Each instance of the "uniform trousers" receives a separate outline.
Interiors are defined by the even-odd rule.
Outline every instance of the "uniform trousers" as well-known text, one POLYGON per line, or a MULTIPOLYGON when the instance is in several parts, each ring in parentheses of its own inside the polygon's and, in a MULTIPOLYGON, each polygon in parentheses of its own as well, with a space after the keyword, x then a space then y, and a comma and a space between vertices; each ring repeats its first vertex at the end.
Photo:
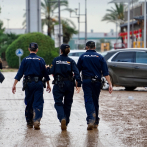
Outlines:
POLYGON ((57 84, 58 85, 54 85, 53 90, 53 94, 55 103, 54 106, 57 112, 57 116, 60 122, 61 122, 61 120, 65 118, 66 120, 66 124, 67 126, 70 121, 70 117, 71 107, 73 102, 74 86, 74 82, 72 81, 64 81, 63 83, 63 87, 61 87, 57 84))
POLYGON ((96 83, 91 82, 91 79, 83 79, 83 83, 82 87, 84 92, 84 97, 85 105, 87 116, 86 121, 87 119, 87 124, 91 123, 91 122, 97 125, 98 123, 99 125, 99 120, 100 118, 98 117, 99 113, 99 96, 101 89, 101 83, 99 82, 94 82, 96 83), (95 115, 97 116, 94 116, 95 115))
POLYGON ((43 96, 43 86, 42 81, 37 81, 39 82, 32 82, 27 84, 27 87, 25 91, 25 101, 26 107, 25 111, 26 121, 29 122, 40 122, 41 119, 43 114, 43 105, 44 101, 43 96))

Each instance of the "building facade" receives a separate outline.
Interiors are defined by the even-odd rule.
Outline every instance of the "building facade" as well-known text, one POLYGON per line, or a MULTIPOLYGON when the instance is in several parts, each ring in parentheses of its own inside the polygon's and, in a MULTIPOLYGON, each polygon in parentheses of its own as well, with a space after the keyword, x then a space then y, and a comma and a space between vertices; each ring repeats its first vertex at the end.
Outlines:
MULTIPOLYGON (((110 49, 115 47, 114 46, 114 45, 117 41, 118 43, 122 41, 119 39, 117 34, 112 30, 108 33, 100 32, 94 32, 92 31, 87 33, 87 41, 95 41, 96 45, 100 44, 101 47, 101 43, 110 43, 111 45, 110 44, 110 49)), ((71 47, 71 49, 81 49, 85 48, 85 32, 80 32, 79 37, 77 33, 77 35, 73 35, 73 36, 70 41, 69 44, 71 47), (78 41, 79 40, 81 41, 78 41)))
MULTIPOLYGON (((146 3, 142 2, 142 3, 139 2, 137 3, 132 7, 131 5, 130 10, 130 46, 128 47, 139 48, 144 47, 144 4, 146 3)), ((128 23, 127 21, 128 19, 128 10, 127 7, 124 11, 124 24, 123 22, 120 26, 120 36, 122 39, 122 43, 126 44, 126 45, 128 48, 127 43, 127 35, 128 25, 127 27, 128 23)), ((147 3, 146 6, 147 8, 147 3)))

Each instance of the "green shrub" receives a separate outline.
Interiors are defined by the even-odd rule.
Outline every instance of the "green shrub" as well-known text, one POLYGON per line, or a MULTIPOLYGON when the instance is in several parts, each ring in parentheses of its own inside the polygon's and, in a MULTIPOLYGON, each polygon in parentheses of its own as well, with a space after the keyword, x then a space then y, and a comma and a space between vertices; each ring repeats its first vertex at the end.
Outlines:
POLYGON ((37 43, 39 47, 39 51, 38 51, 37 55, 45 59, 46 64, 51 64, 52 60, 59 55, 59 48, 55 48, 54 46, 54 42, 50 37, 45 35, 41 33, 29 33, 27 34, 22 35, 17 39, 7 48, 6 53, 6 59, 8 63, 9 67, 14 68, 18 68, 19 66, 19 60, 17 55, 16 57, 15 51, 20 48, 24 51, 24 53, 22 57, 21 56, 21 60, 25 57, 29 55, 28 47, 31 42, 35 42, 37 43))

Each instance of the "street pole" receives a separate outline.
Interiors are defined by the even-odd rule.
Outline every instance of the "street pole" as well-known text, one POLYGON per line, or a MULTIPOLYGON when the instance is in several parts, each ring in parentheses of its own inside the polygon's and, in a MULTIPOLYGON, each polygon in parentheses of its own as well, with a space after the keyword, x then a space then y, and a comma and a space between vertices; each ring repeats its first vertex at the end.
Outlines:
POLYGON ((87 0, 85 0, 85 43, 86 45, 87 37, 87 0))
MULTIPOLYGON (((78 36, 78 40, 80 40, 80 23, 85 23, 85 43, 86 45, 87 37, 87 0, 85 0, 85 14, 80 14, 80 2, 79 5, 79 11, 78 15, 77 13, 75 14, 79 16, 77 17, 72 17, 71 14, 73 12, 70 12, 70 17, 73 18, 78 18, 78 29, 79 31, 78 36), (80 22, 80 16, 85 16, 85 21, 84 22, 80 22)), ((78 43, 78 47, 79 49, 79 45, 78 43)))
POLYGON ((11 19, 7 19, 7 28, 9 28, 9 20, 11 19))
POLYGON ((21 64, 21 56, 19 56, 19 68, 21 64))
POLYGON ((146 48, 146 0, 145 0, 144 7, 144 48, 146 48))
MULTIPOLYGON (((132 47, 133 49, 134 36, 133 31, 134 33, 134 25, 132 20, 132 47)), ((132 19, 133 21, 134 13, 133 4, 133 0, 132 1, 132 19)))
POLYGON ((118 34, 117 29, 118 25, 116 21, 116 44, 117 42, 117 36, 118 34))
MULTIPOLYGON (((80 2, 79 5, 79 11, 78 24, 78 31, 79 29, 78 36, 78 42, 80 39, 80 2)), ((78 50, 79 48, 79 43, 78 45, 78 50)))
POLYGON ((60 0, 58 0, 58 7, 59 19, 58 17, 59 21, 59 54, 60 56, 60 52, 61 40, 61 30, 60 23, 61 25, 60 14, 60 0))
POLYGON ((7 24, 9 29, 9 19, 7 19, 7 24))
POLYGON ((127 46, 129 49, 130 45, 130 0, 128 2, 128 23, 127 36, 128 37, 127 40, 127 46))

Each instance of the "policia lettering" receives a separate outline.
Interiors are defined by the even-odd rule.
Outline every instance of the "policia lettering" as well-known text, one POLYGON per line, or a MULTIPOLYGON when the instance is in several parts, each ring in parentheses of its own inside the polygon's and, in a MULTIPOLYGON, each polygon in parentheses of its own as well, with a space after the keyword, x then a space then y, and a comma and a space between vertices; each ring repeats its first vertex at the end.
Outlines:
POLYGON ((74 78, 75 78, 77 82, 76 85, 76 89, 79 93, 81 85, 81 80, 79 72, 76 66, 76 65, 75 61, 68 57, 68 53, 70 52, 70 46, 66 44, 62 44, 60 48, 61 50, 61 55, 53 60, 52 64, 50 68, 49 67, 47 68, 48 72, 48 74, 53 74, 54 78, 53 84, 54 84, 53 90, 53 94, 55 103, 55 110, 56 108, 58 118, 61 123, 61 129, 65 131, 70 120, 70 115, 71 107, 73 102, 74 86, 74 78), (75 76, 73 78, 73 71, 75 76))
POLYGON ((99 111, 99 96, 101 89, 101 76, 104 75, 109 84, 109 93, 113 92, 112 91, 112 86, 109 75, 107 65, 103 57, 95 51, 95 42, 91 41, 90 41, 86 43, 86 49, 87 51, 82 55, 80 57, 78 61, 77 66, 80 73, 82 70, 83 83, 82 85, 84 93, 85 106, 87 114, 87 123, 88 125, 87 130, 90 130, 94 128, 97 128, 99 123, 100 118, 98 117, 99 111))
POLYGON ((17 82, 23 77, 24 74, 23 86, 23 90, 25 90, 25 102, 26 106, 25 113, 27 125, 27 127, 31 128, 34 126, 35 129, 40 129, 40 121, 42 117, 43 109, 43 105, 44 101, 43 96, 43 87, 45 87, 45 82, 47 82, 47 91, 50 92, 51 90, 49 83, 49 77, 47 71, 47 70, 45 67, 45 63, 44 59, 36 55, 36 54, 38 51, 38 47, 37 43, 31 43, 29 47, 30 55, 22 60, 21 65, 15 77, 15 80, 12 89, 12 91, 15 95, 16 90, 16 86, 17 82))

